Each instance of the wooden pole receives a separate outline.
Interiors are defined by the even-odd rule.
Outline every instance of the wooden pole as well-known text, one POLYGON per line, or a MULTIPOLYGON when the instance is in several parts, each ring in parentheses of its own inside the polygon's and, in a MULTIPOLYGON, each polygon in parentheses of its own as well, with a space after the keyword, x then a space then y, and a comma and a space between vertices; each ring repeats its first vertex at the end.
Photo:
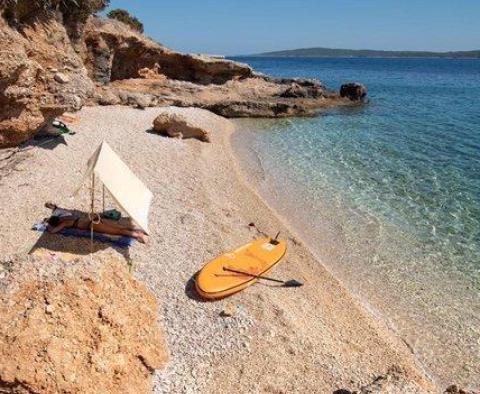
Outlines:
POLYGON ((95 189, 95 174, 93 171, 92 175, 91 196, 91 207, 90 220, 90 224, 91 240, 90 238, 91 245, 90 258, 91 262, 93 258, 93 225, 94 209, 95 189))
POLYGON ((94 212, 94 207, 95 189, 95 175, 96 174, 92 173, 92 177, 91 192, 91 212, 92 216, 94 212))

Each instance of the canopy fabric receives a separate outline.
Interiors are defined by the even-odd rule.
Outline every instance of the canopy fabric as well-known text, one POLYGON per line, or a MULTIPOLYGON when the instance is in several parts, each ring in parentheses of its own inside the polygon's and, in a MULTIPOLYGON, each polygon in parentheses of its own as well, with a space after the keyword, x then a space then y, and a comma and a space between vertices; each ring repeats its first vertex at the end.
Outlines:
POLYGON ((78 189, 75 192, 76 195, 87 179, 94 174, 104 185, 115 201, 135 222, 138 226, 146 232, 148 232, 148 214, 153 195, 149 189, 141 182, 104 140, 89 160, 87 164, 87 170, 78 189))

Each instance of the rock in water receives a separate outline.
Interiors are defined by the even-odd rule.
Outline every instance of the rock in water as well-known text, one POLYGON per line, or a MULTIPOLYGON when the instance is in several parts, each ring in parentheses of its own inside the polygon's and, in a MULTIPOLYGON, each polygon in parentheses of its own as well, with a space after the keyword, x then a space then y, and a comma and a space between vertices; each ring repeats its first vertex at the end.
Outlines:
POLYGON ((166 347, 161 330, 157 324, 158 305, 153 295, 130 275, 124 263, 108 260, 89 263, 89 259, 73 264, 33 257, 26 261, 19 261, 6 279, 0 280, 0 392, 24 393, 146 393, 151 391, 150 379, 154 370, 162 367, 167 359, 166 347))
POLYGON ((348 98, 353 101, 363 101, 366 99, 367 93, 367 88, 363 85, 359 83, 348 83, 342 85, 340 91, 340 96, 348 98))

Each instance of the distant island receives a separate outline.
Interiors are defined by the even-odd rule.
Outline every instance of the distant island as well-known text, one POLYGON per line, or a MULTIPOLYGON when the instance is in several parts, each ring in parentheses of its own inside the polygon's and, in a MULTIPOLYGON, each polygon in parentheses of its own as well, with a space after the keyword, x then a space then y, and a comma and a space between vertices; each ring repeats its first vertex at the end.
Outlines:
POLYGON ((419 51, 395 51, 373 50, 331 49, 333 48, 327 48, 317 47, 315 48, 307 48, 269 52, 252 55, 250 56, 261 57, 306 57, 317 58, 353 57, 376 58, 442 58, 465 59, 480 59, 480 50, 464 51, 439 52, 419 51))

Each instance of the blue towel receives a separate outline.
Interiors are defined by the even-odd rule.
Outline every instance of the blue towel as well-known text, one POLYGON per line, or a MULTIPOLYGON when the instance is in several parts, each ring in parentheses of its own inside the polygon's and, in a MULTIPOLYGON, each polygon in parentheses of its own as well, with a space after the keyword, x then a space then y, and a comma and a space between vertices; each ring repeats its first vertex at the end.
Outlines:
MULTIPOLYGON (((127 248, 133 245, 135 239, 130 237, 124 236, 117 236, 99 233, 94 232, 93 237, 97 242, 110 243, 115 245, 121 248, 127 248)), ((62 229, 58 234, 66 236, 78 237, 85 238, 91 238, 91 232, 86 230, 82 230, 70 228, 62 229)), ((40 223, 34 225, 32 229, 40 232, 44 232, 48 229, 45 223, 40 223)))

